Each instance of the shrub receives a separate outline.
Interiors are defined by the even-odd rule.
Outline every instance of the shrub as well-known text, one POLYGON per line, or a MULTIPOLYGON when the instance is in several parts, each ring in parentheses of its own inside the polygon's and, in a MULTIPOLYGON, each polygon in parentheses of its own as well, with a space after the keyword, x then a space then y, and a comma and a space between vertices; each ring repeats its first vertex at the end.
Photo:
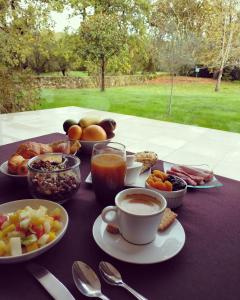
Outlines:
POLYGON ((31 74, 26 71, 17 71, 11 70, 4 68, 0 68, 0 113, 7 113, 23 111, 29 110, 33 110, 39 102, 40 97, 39 90, 36 86, 36 82, 33 81, 31 74))

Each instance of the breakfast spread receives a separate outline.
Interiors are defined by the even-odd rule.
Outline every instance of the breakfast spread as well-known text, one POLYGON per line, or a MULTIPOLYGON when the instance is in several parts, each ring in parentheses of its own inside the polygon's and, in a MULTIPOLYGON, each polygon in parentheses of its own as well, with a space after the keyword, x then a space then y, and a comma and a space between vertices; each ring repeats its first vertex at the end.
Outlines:
POLYGON ((8 161, 8 173, 16 175, 26 175, 28 172, 27 164, 29 159, 36 156, 40 154, 51 153, 61 153, 72 154, 78 151, 80 147, 79 141, 58 141, 48 144, 39 143, 31 141, 20 144, 16 150, 15 154, 12 155, 8 161))
POLYGON ((172 191, 176 191, 184 189, 186 186, 186 185, 181 179, 177 177, 172 175, 168 175, 168 174, 163 172, 159 170, 154 170, 151 175, 150 174, 146 181, 151 187, 164 191, 168 191, 170 192, 172 191))
POLYGON ((167 170, 167 173, 171 175, 175 175, 185 180, 188 184, 193 186, 202 185, 212 180, 213 178, 213 172, 211 171, 206 170, 193 167, 191 167, 183 165, 174 165, 176 166, 172 166, 170 170, 167 170))
POLYGON ((101 120, 100 119, 99 117, 92 116, 88 116, 80 119, 79 122, 70 119, 65 121, 63 124, 63 128, 70 140, 94 141, 102 141, 106 140, 110 138, 114 135, 113 133, 116 128, 116 121, 110 118, 101 120))
POLYGON ((135 158, 135 161, 143 163, 142 170, 141 168, 141 173, 145 172, 146 171, 152 167, 157 161, 158 157, 156 153, 151 151, 143 151, 134 154, 135 158))
POLYGON ((57 208, 52 211, 48 212, 48 210, 45 206, 41 206, 37 209, 33 209, 29 205, 24 208, 11 213, 5 214, 0 214, 0 256, 16 256, 36 250, 53 241, 61 230, 63 225, 61 221, 61 213, 59 208, 57 208))

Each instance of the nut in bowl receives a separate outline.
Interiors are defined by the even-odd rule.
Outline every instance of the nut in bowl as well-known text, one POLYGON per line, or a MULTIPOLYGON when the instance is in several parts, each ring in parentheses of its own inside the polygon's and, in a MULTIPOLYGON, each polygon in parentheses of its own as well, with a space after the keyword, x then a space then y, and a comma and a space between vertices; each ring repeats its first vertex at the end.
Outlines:
POLYGON ((33 197, 38 198, 42 198, 50 200, 55 201, 62 204, 72 198, 72 197, 77 191, 80 185, 81 180, 80 173, 80 160, 75 156, 66 154, 56 153, 51 153, 49 154, 45 154, 39 155, 29 160, 28 165, 29 172, 28 173, 28 182, 30 191, 33 197))
POLYGON ((159 193, 165 197, 167 201, 167 207, 172 208, 176 208, 182 205, 184 196, 186 194, 187 190, 187 185, 185 181, 179 177, 171 175, 169 175, 159 170, 154 170, 152 173, 147 179, 145 184, 146 188, 153 190, 159 193))

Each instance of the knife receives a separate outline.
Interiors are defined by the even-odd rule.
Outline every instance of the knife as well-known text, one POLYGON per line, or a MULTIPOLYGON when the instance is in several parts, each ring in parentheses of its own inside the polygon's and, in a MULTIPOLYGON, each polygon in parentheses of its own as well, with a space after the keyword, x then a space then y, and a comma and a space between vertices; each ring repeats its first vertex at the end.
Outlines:
POLYGON ((35 264, 32 263, 27 266, 27 270, 33 275, 55 300, 67 300, 65 299, 71 300, 75 300, 75 299, 67 288, 55 277, 52 273, 42 266, 35 264))

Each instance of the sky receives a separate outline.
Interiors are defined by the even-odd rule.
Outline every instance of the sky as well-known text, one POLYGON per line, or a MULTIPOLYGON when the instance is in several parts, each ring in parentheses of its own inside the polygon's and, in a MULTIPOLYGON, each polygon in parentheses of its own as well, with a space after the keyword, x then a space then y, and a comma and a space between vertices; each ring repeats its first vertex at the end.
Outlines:
POLYGON ((69 17, 68 16, 70 11, 65 10, 61 13, 55 12, 51 12, 51 16, 55 24, 54 28, 55 32, 63 32, 65 27, 68 26, 69 26, 71 30, 75 30, 79 27, 80 17, 81 16, 76 16, 69 19, 69 17))

